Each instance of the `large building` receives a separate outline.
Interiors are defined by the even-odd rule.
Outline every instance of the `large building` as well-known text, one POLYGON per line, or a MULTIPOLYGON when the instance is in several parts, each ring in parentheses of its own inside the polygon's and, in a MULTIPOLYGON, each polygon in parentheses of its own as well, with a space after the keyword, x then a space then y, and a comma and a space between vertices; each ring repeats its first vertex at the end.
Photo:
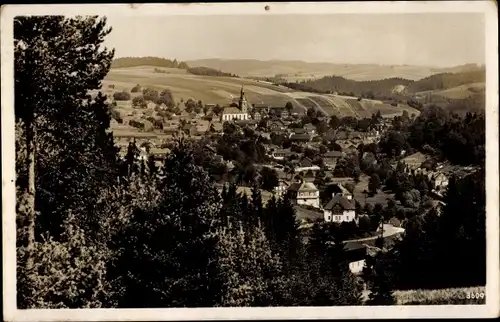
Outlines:
POLYGON ((237 106, 231 106, 225 107, 221 115, 221 121, 223 122, 227 121, 240 120, 247 120, 250 118, 249 113, 249 108, 250 106, 245 97, 244 90, 242 86, 240 96, 237 106))

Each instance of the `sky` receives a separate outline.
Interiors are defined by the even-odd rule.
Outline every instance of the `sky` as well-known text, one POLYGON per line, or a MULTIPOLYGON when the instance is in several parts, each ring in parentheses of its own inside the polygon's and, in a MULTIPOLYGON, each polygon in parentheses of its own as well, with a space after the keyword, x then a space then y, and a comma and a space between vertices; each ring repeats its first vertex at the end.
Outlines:
POLYGON ((108 16, 108 23, 113 29, 105 42, 105 46, 116 48, 115 57, 127 57, 154 56, 185 61, 210 58, 233 59, 282 60, 300 60, 310 62, 320 62, 350 64, 415 65, 424 66, 448 67, 470 63, 485 64, 485 32, 484 15, 475 13, 421 13, 419 14, 345 14, 299 15, 163 16, 130 16, 126 17, 108 16))

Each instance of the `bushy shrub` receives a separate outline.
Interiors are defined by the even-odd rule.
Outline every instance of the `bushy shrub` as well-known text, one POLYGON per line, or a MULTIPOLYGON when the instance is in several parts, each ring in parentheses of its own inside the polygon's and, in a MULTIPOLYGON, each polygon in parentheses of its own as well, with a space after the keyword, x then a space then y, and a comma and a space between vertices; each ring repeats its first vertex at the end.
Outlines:
POLYGON ((73 223, 75 217, 69 216, 64 223, 65 231, 62 235, 62 241, 56 241, 51 237, 46 240, 35 243, 34 256, 34 266, 32 270, 27 271, 24 264, 27 257, 27 247, 19 247, 17 252, 18 260, 18 307, 23 309, 34 308, 98 308, 113 305, 109 301, 111 288, 106 278, 106 262, 108 254, 95 246, 90 246, 86 244, 83 230, 73 223))
POLYGON ((115 92, 113 95, 114 100, 119 101, 127 101, 131 99, 131 95, 129 93, 122 91, 124 92, 115 92))
POLYGON ((141 86, 138 84, 132 88, 131 91, 133 93, 140 92, 141 90, 141 86))

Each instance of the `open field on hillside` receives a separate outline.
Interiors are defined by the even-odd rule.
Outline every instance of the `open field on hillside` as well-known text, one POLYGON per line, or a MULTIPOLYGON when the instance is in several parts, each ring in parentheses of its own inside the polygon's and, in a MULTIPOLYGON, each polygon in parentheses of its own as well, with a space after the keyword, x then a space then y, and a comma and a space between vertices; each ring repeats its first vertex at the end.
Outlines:
POLYGON ((453 99, 464 99, 476 95, 480 95, 485 93, 485 83, 473 83, 471 84, 467 84, 451 88, 445 90, 435 91, 432 92, 433 95, 438 95, 446 98, 453 99))
MULTIPOLYGON (((277 60, 267 61, 252 60, 244 59, 240 60, 214 59, 204 59, 200 60, 187 61, 188 66, 202 66, 237 74, 241 76, 256 77, 272 77, 279 74, 281 76, 291 82, 320 78, 326 76, 336 75, 355 80, 376 80, 394 77, 416 80, 435 74, 443 72, 452 72, 456 69, 444 69, 422 66, 394 65, 396 66, 369 64, 344 64, 322 63, 315 63, 300 61, 281 61, 277 60)), ((460 70, 467 70, 477 68, 474 66, 462 66, 460 70)))
POLYGON ((364 175, 360 175, 360 181, 355 187, 353 194, 353 199, 357 200, 363 207, 367 203, 375 204, 380 203, 378 204, 386 205, 389 199, 394 198, 394 194, 388 194, 380 190, 375 195, 370 197, 368 196, 365 197, 364 191, 368 191, 369 176, 364 175))
POLYGON ((395 291, 394 295, 397 301, 397 305, 439 305, 437 304, 446 305, 469 304, 485 304, 485 287, 479 286, 481 287, 456 288, 429 290, 419 290, 395 291))
MULTIPOLYGON (((245 87, 245 93, 250 103, 257 104, 265 104, 273 106, 283 106, 290 101, 295 107, 294 111, 303 112, 310 108, 316 108, 329 116, 336 115, 340 117, 348 116, 357 117, 369 117, 378 110, 383 114, 397 115, 407 109, 410 114, 419 112, 407 106, 393 107, 374 100, 358 102, 356 97, 345 97, 293 91, 282 86, 278 86, 265 82, 233 77, 199 76, 188 73, 184 70, 167 68, 161 68, 161 73, 156 72, 154 67, 141 66, 143 67, 117 68, 111 70, 103 81, 103 91, 110 96, 116 91, 130 91, 135 85, 139 84, 144 87, 150 87, 160 90, 167 89, 171 90, 176 101, 192 99, 208 104, 219 104, 223 106, 229 104, 239 97, 241 86, 245 87), (109 88, 110 83, 114 85, 114 89, 109 88)), ((119 102, 119 106, 125 113, 131 113, 133 109, 130 102, 119 102)), ((140 94, 132 92, 132 97, 140 94)))

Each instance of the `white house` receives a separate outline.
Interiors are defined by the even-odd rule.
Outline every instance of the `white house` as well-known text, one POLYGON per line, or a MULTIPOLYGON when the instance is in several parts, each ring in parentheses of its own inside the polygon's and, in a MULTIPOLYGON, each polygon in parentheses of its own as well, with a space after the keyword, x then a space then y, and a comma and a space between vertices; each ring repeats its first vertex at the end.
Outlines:
POLYGON ((274 189, 275 194, 276 192, 277 197, 280 197, 285 194, 288 189, 289 185, 289 183, 284 180, 280 179, 277 186, 274 189))
POLYGON ((443 173, 439 173, 435 175, 432 178, 434 186, 434 189, 439 190, 444 190, 448 185, 449 181, 447 177, 443 173))
POLYGON ((356 275, 361 274, 365 266, 367 254, 367 248, 365 245, 355 242, 349 242, 344 245, 345 255, 349 263, 349 268, 352 273, 356 275))
POLYGON ((354 203, 350 200, 343 196, 338 194, 336 195, 334 194, 332 198, 328 203, 323 209, 324 217, 325 222, 339 222, 337 223, 346 222, 350 222, 355 220, 355 207, 354 203))
POLYGON ((221 115, 221 122, 227 121, 238 120, 250 120, 249 109, 249 105, 245 97, 244 91, 242 86, 238 106, 238 107, 233 106, 225 107, 221 115))
POLYGON ((308 205, 316 208, 320 208, 319 201, 319 191, 316 187, 312 182, 306 182, 302 181, 300 182, 292 183, 288 188, 287 192, 292 196, 290 197, 295 198, 298 205, 308 205))

